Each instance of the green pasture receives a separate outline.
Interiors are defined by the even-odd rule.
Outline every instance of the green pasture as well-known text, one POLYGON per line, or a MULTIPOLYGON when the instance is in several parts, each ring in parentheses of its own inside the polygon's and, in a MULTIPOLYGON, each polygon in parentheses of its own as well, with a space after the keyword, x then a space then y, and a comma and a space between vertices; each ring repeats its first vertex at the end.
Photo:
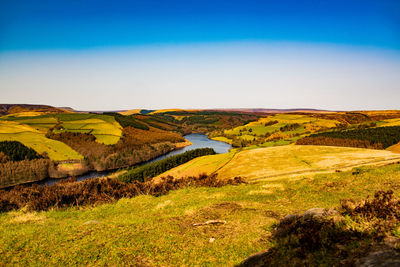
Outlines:
POLYGON ((71 132, 92 133, 96 138, 98 142, 109 145, 117 143, 122 134, 122 127, 115 120, 113 116, 97 114, 75 113, 64 113, 59 114, 48 114, 36 116, 13 116, 11 115, 0 117, 0 121, 13 121, 23 125, 27 125, 45 134, 49 129, 59 124, 62 128, 62 130, 53 130, 57 133, 65 131, 71 132))
POLYGON ((51 159, 54 160, 59 161, 71 159, 83 159, 83 156, 62 142, 46 138, 43 133, 27 125, 19 124, 15 122, 0 122, 0 141, 4 141, 9 140, 18 141, 29 147, 30 147, 40 154, 46 152, 51 159))

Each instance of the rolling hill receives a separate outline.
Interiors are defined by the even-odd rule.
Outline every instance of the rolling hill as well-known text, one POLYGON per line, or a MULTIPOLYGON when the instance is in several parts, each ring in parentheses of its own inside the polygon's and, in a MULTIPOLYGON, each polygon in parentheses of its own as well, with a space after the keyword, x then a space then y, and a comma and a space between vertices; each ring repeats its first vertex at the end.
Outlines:
POLYGON ((267 179, 277 177, 295 175, 311 172, 335 171, 352 167, 378 163, 382 163, 400 160, 400 155, 389 151, 367 149, 320 146, 310 146, 288 145, 283 146, 233 151, 229 153, 216 155, 206 156, 194 159, 187 163, 177 167, 158 176, 158 178, 170 175, 176 177, 196 176, 202 173, 210 174, 216 173, 220 179, 225 179, 240 176, 247 180, 262 179, 267 179))
POLYGON ((22 104, 0 104, 0 115, 4 115, 20 113, 29 112, 46 113, 66 113, 70 112, 70 111, 63 109, 54 107, 47 105, 42 105, 22 104))

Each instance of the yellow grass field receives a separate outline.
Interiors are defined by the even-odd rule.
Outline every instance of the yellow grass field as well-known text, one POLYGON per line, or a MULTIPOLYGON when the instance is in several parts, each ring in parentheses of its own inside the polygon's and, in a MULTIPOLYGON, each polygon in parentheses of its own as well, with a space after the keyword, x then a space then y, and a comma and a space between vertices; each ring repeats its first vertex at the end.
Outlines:
POLYGON ((133 110, 128 110, 121 112, 119 112, 119 114, 128 116, 129 115, 136 114, 140 114, 141 109, 131 109, 133 110))
POLYGON ((187 163, 177 167, 159 176, 159 177, 169 175, 176 177, 195 176, 201 173, 212 173, 216 172, 221 179, 230 178, 240 176, 248 180, 298 174, 310 172, 315 172, 332 171, 356 166, 376 163, 386 161, 400 159, 400 155, 389 151, 352 148, 320 146, 310 146, 289 145, 285 146, 253 149, 210 156, 206 156, 195 159, 187 163))
POLYGON ((154 179, 158 179, 164 176, 171 175, 175 177, 184 177, 201 174, 201 173, 205 173, 209 174, 215 171, 220 168, 221 168, 231 160, 235 154, 234 152, 228 152, 230 153, 219 154, 207 156, 199 157, 192 160, 184 164, 170 170, 164 173, 154 179))
POLYGON ((4 141, 9 140, 18 141, 40 153, 46 152, 51 159, 54 160, 59 161, 71 159, 83 159, 83 156, 62 142, 46 138, 45 135, 38 130, 31 127, 27 125, 23 125, 16 122, 10 121, 0 121, 0 141, 4 141))
POLYGON ((391 146, 385 150, 387 150, 395 153, 400 153, 400 142, 396 144, 392 146, 391 146))
POLYGON ((29 111, 31 112, 26 111, 28 112, 13 113, 12 116, 15 117, 32 117, 41 115, 46 114, 45 112, 29 111))
POLYGON ((396 118, 394 119, 388 119, 384 120, 384 123, 380 126, 400 126, 400 118, 396 118))
POLYGON ((161 110, 157 110, 150 113, 148 114, 155 114, 169 112, 173 112, 186 111, 190 112, 199 111, 195 109, 159 109, 161 110))

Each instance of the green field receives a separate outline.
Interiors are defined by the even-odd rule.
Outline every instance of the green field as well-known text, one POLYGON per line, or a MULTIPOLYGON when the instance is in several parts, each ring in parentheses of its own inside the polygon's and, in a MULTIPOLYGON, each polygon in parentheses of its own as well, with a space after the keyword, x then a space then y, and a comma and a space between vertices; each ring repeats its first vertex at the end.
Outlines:
POLYGON ((389 151, 379 150, 339 147, 319 146, 311 146, 288 145, 284 146, 251 149, 247 149, 240 151, 236 150, 229 153, 212 156, 206 156, 195 159, 171 170, 159 176, 171 175, 175 177, 195 176, 204 172, 209 174, 216 171, 221 179, 230 178, 238 176, 248 179, 257 179, 309 172, 341 169, 353 166, 397 159, 400 159, 400 155, 389 151))
POLYGON ((301 126, 295 130, 286 132, 287 134, 302 133, 309 131, 314 131, 323 128, 331 128, 336 126, 340 122, 333 120, 320 119, 304 115, 280 114, 264 117, 255 122, 251 122, 243 126, 237 127, 233 129, 224 131, 227 134, 239 135, 240 130, 247 130, 242 132, 242 134, 249 134, 251 128, 251 134, 256 136, 265 134, 280 130, 280 128, 289 124, 297 123, 301 126), (266 122, 275 121, 275 119, 278 123, 269 126, 265 126, 266 122))
POLYGON ((309 134, 321 131, 329 131, 339 125, 346 125, 347 129, 356 129, 360 127, 370 127, 372 122, 376 125, 371 127, 397 126, 400 126, 400 119, 398 118, 363 122, 350 125, 346 124, 334 119, 322 119, 308 115, 290 114, 275 114, 261 118, 257 121, 251 122, 245 125, 222 131, 218 130, 210 133, 212 139, 232 144, 236 147, 245 147, 250 148, 279 146, 291 144, 304 137, 309 135, 309 134), (285 131, 281 128, 293 124, 298 124, 298 127, 292 130, 285 131), (272 121, 275 124, 269 125, 272 121), (246 141, 243 144, 241 140, 246 141))
POLYGON ((29 147, 30 147, 40 154, 46 152, 51 159, 57 161, 72 159, 83 159, 83 156, 62 142, 46 138, 43 133, 27 125, 23 125, 16 122, 10 121, 0 121, 0 141, 12 140, 20 142, 29 147))
POLYGON ((65 131, 72 132, 91 133, 95 136, 97 141, 109 145, 114 144, 118 142, 122 134, 122 128, 115 120, 113 116, 94 114, 67 113, 65 114, 48 114, 36 116, 27 116, 11 115, 0 117, 0 121, 13 121, 23 125, 29 126, 44 134, 51 128, 60 125, 62 130, 53 130, 57 133, 65 131))
POLYGON ((237 138, 240 140, 253 141, 257 141, 257 146, 264 147, 284 145, 289 144, 308 134, 319 130, 332 128, 337 126, 340 122, 336 120, 321 119, 306 115, 288 114, 277 114, 261 118, 257 121, 248 123, 248 124, 231 129, 210 133, 213 139, 229 143, 233 143, 233 138, 237 138), (298 127, 292 130, 285 131, 281 131, 281 128, 291 124, 298 124, 298 127), (271 125, 267 124, 273 121, 276 122, 271 125))
POLYGON ((21 116, 18 114, 11 115, 0 117, 0 141, 9 140, 19 141, 24 144, 32 148, 39 153, 46 152, 52 160, 58 161, 72 159, 83 159, 81 155, 62 142, 46 138, 45 136, 49 129, 58 125, 60 130, 53 130, 57 133, 65 131, 72 132, 89 133, 93 134, 98 142, 110 145, 118 142, 122 134, 122 128, 115 120, 112 116, 93 114, 47 114, 35 116, 21 116))
POLYGON ((106 144, 113 144, 117 143, 120 138, 122 133, 121 126, 115 121, 109 120, 107 121, 103 118, 99 118, 95 117, 90 119, 82 119, 63 121, 62 124, 63 130, 56 130, 53 132, 57 133, 65 131, 72 132, 76 132, 89 133, 93 134, 98 142, 106 144))
POLYGON ((63 130, 56 130, 55 133, 65 131, 76 132, 89 133, 93 134, 96 138, 98 142, 103 143, 109 145, 117 143, 120 138, 122 134, 122 128, 115 120, 113 116, 94 114, 57 114, 55 115, 62 123, 63 130))
POLYGON ((357 168, 357 172, 346 172, 303 176, 292 179, 285 178, 259 181, 245 185, 216 188, 189 188, 171 192, 161 197, 141 196, 130 199, 122 199, 113 204, 106 204, 95 207, 70 208, 65 210, 53 210, 45 212, 33 212, 19 211, 0 214, 0 262, 5 265, 75 265, 79 266, 96 265, 195 266, 233 266, 251 254, 268 249, 272 245, 268 240, 275 222, 287 214, 301 213, 308 209, 318 207, 332 208, 338 206, 341 199, 347 198, 360 199, 390 185, 398 197, 400 191, 399 186, 400 165, 399 164, 376 168, 365 167, 357 168), (193 226, 194 223, 200 223, 213 219, 225 220, 227 224, 217 225, 193 226))

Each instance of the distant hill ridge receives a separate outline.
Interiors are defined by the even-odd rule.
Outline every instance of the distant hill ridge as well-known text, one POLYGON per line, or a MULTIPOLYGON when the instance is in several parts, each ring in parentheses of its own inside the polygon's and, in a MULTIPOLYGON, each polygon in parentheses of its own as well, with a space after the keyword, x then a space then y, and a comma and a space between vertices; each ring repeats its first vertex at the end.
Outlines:
POLYGON ((13 114, 17 113, 26 112, 36 112, 55 113, 64 113, 71 112, 64 109, 62 109, 47 105, 26 104, 0 104, 0 114, 3 115, 13 114))
POLYGON ((227 112, 260 113, 288 113, 292 112, 313 113, 322 113, 339 112, 337 111, 324 110, 316 109, 301 108, 293 109, 276 109, 254 108, 217 108, 213 109, 165 109, 153 110, 139 109, 123 110, 118 112, 123 115, 140 114, 156 114, 174 111, 175 112, 193 111, 191 112, 199 111, 204 111, 223 112, 227 112))
POLYGON ((285 113, 294 112, 313 113, 322 113, 335 112, 339 112, 337 111, 324 110, 316 109, 303 108, 287 109, 275 109, 255 108, 239 108, 225 109, 221 108, 223 109, 210 109, 210 111, 221 111, 240 112, 263 113, 285 113))

